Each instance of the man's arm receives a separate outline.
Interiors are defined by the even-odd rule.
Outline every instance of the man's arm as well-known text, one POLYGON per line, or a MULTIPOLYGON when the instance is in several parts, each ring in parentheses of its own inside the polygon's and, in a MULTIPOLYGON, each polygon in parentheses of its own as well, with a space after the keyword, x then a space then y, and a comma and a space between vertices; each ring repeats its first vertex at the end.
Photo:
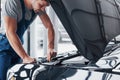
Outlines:
POLYGON ((13 18, 8 16, 6 16, 4 17, 5 21, 6 35, 8 39, 11 46, 15 51, 21 58, 23 61, 23 63, 29 63, 33 61, 33 58, 30 58, 28 55, 25 51, 19 38, 17 34, 16 33, 17 27, 17 23, 16 19, 13 18))
POLYGON ((54 34, 55 36, 53 26, 47 14, 45 13, 40 16, 42 22, 48 31, 48 37, 49 43, 48 44, 48 48, 54 49, 54 34))
POLYGON ((42 22, 48 31, 48 52, 47 57, 48 61, 50 61, 52 57, 56 56, 56 52, 54 52, 54 38, 55 34, 54 31, 53 26, 47 14, 45 13, 39 16, 40 17, 42 22))
POLYGON ((45 11, 45 8, 50 4, 45 0, 37 0, 39 1, 33 0, 31 4, 32 4, 32 7, 35 13, 37 13, 41 19, 42 22, 48 31, 48 49, 47 60, 50 61, 52 57, 56 56, 56 52, 54 52, 54 34, 55 36, 53 26, 48 16, 44 11, 45 11), (42 14, 40 13, 43 12, 42 14))

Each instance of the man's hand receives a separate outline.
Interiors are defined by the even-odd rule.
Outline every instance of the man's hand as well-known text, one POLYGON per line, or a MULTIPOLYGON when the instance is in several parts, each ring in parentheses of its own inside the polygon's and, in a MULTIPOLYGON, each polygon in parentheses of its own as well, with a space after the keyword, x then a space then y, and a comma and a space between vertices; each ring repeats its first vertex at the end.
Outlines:
POLYGON ((54 51, 54 49, 50 49, 48 50, 47 59, 48 61, 52 61, 50 60, 57 55, 57 52, 54 51))
POLYGON ((32 58, 28 56, 29 57, 26 57, 24 58, 22 63, 35 63, 36 62, 35 58, 32 58))

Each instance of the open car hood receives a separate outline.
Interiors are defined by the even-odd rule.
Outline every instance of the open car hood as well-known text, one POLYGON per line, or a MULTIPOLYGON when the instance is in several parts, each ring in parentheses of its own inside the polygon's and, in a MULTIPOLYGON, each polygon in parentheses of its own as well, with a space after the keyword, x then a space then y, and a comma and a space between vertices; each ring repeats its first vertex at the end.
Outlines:
POLYGON ((120 34, 120 11, 118 6, 119 4, 118 0, 49 0, 49 1, 57 15, 68 33, 70 37, 80 53, 82 55, 86 58, 90 60, 92 60, 96 61, 103 56, 105 48, 109 41, 119 34, 120 34))

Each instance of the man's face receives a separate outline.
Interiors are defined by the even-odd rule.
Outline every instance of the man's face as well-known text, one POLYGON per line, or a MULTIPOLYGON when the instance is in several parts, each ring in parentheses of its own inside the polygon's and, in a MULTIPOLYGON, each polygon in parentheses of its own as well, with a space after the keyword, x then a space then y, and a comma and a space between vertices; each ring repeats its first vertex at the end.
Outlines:
POLYGON ((43 10, 50 4, 45 0, 33 0, 32 5, 34 11, 37 12, 41 10, 43 10))

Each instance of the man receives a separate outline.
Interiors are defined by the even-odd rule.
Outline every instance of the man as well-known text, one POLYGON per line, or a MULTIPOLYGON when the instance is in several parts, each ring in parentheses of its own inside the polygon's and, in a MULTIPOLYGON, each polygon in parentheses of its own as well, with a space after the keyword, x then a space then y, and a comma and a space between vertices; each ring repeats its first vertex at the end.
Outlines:
POLYGON ((23 38, 22 40, 23 35, 27 28, 34 19, 35 19, 36 15, 40 15, 39 16, 42 22, 48 31, 48 41, 49 39, 48 47, 48 51, 47 58, 49 62, 53 56, 56 56, 56 53, 54 51, 54 33, 53 26, 48 16, 45 11, 45 7, 49 5, 48 4, 45 0, 6 0, 3 10, 4 19, 5 29, 5 33, 0 33, 0 80, 6 80, 6 77, 7 69, 11 66, 21 61, 19 60, 22 59, 23 63, 31 63, 35 62, 35 59, 30 57, 25 51, 22 46, 23 42, 23 38))

